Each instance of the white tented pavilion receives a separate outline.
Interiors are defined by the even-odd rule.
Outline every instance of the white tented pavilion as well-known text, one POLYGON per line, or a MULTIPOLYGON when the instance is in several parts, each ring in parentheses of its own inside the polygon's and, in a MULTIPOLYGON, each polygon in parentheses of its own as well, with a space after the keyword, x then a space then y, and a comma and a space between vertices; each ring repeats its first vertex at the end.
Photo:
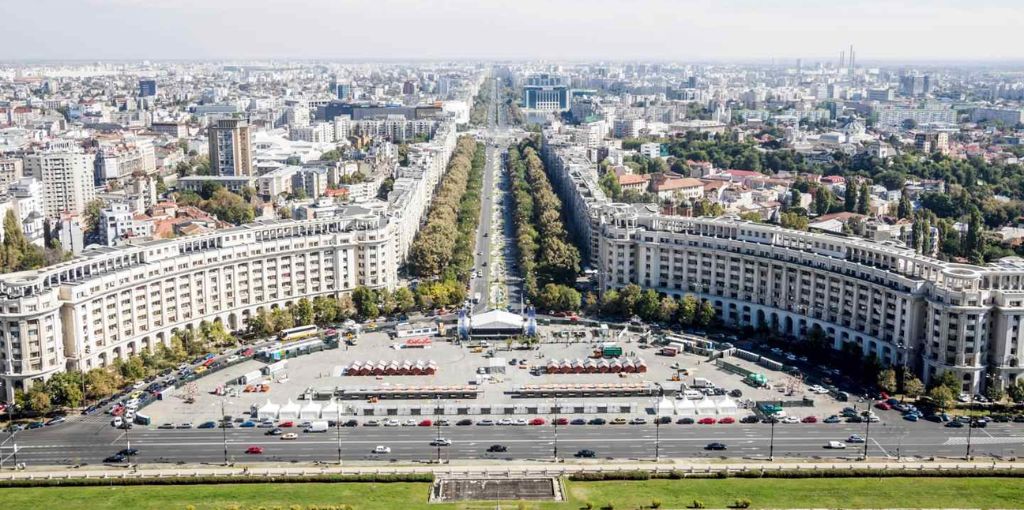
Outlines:
POLYGON ((670 416, 674 414, 676 410, 676 406, 668 398, 662 397, 656 404, 656 416, 670 416))
POLYGON ((738 412, 739 408, 736 402, 727 396, 726 397, 716 402, 719 414, 728 415, 736 414, 738 412))
POLYGON ((325 419, 336 419, 342 412, 342 408, 336 400, 332 399, 321 409, 321 417, 325 419))
POLYGON ((676 414, 683 416, 694 416, 696 413, 696 406, 693 400, 688 399, 676 400, 676 414))
POLYGON ((298 418, 300 410, 300 406, 289 399, 288 402, 279 409, 279 419, 283 420, 296 419, 298 418))
POLYGON ((710 398, 705 398, 696 402, 696 410, 699 415, 714 415, 718 413, 718 407, 710 398))
POLYGON ((306 420, 315 419, 319 419, 320 417, 322 406, 315 402, 311 401, 301 408, 300 413, 300 418, 306 420))
POLYGON ((268 399, 266 403, 258 408, 257 413, 258 418, 261 420, 269 419, 270 420, 276 420, 280 409, 279 405, 273 403, 268 399))

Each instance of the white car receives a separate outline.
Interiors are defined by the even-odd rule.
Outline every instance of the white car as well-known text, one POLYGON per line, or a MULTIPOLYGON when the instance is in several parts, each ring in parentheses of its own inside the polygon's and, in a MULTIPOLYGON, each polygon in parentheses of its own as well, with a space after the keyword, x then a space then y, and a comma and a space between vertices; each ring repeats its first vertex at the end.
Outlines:
POLYGON ((864 438, 856 434, 849 436, 846 442, 851 443, 862 443, 866 442, 864 438))
POLYGON ((377 445, 372 451, 372 453, 377 454, 390 454, 391 452, 391 448, 386 446, 381 445, 377 445))
POLYGON ((439 438, 431 441, 430 444, 432 446, 451 446, 452 442, 450 439, 444 438, 439 438))
POLYGON ((417 426, 418 422, 416 420, 410 419, 402 423, 402 426, 417 426))
POLYGON ((514 423, 512 419, 505 418, 497 421, 497 425, 511 425, 514 423))
POLYGON ((123 423, 123 419, 120 417, 115 417, 111 422, 111 426, 116 427, 121 427, 123 423))
POLYGON ((797 418, 792 416, 788 416, 781 419, 779 423, 791 424, 795 423, 799 423, 801 421, 797 418))
POLYGON ((400 422, 396 420, 392 419, 388 419, 383 422, 383 423, 385 427, 393 427, 400 426, 400 422))
POLYGON ((846 449, 846 444, 842 442, 838 441, 828 441, 826 448, 831 449, 846 449))

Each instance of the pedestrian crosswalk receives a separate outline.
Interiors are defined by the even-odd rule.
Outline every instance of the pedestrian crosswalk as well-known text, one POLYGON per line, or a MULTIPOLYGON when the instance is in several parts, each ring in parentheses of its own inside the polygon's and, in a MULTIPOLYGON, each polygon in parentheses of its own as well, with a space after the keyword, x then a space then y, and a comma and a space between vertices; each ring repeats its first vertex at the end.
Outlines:
MULTIPOLYGON (((993 437, 976 436, 971 438, 971 444, 976 445, 1007 444, 1024 444, 1024 437, 1015 436, 993 437)), ((956 445, 967 445, 967 439, 964 435, 960 437, 956 437, 948 438, 944 444, 945 446, 956 445)))

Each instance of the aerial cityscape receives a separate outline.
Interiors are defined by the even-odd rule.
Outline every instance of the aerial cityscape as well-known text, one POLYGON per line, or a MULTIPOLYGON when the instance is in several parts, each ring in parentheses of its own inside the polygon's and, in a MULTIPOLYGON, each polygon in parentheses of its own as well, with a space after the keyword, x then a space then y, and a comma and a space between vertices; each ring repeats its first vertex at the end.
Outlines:
POLYGON ((969 6, 943 1, 822 6, 788 0, 771 7, 749 1, 523 2, 501 7, 469 2, 310 2, 306 10, 272 1, 174 2, 158 6, 130 0, 48 1, 10 7, 0 72, 0 498, 10 510, 72 502, 78 508, 254 509, 259 508, 1024 508, 1024 288, 1024 63, 1016 36, 1021 6, 995 0, 969 6), (82 24, 112 18, 128 25, 122 33, 82 24))

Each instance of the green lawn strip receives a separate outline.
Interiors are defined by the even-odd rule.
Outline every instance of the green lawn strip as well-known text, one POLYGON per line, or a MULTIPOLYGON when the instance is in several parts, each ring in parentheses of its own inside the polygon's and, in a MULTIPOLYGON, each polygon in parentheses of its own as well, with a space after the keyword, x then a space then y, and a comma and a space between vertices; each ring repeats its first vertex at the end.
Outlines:
MULTIPOLYGON (((669 480, 585 482, 565 482, 569 502, 563 503, 526 503, 524 508, 546 510, 580 509, 589 501, 598 509, 610 502, 617 509, 634 509, 657 500, 666 508, 684 508, 698 499, 711 508, 724 508, 738 499, 750 499, 753 508, 880 508, 889 507, 1024 508, 1024 478, 835 478, 830 479, 773 479, 669 480)), ((1 489, 0 506, 5 510, 33 509, 72 505, 76 510, 113 509, 185 509, 191 506, 198 510, 240 508, 247 510, 263 507, 288 509, 291 505, 350 505, 356 510, 424 509, 443 510, 480 509, 482 503, 428 504, 429 483, 283 483, 271 484, 1 489)), ((516 508, 516 504, 505 504, 503 508, 516 508)))
POLYGON ((644 482, 566 482, 567 493, 577 503, 593 502, 596 509, 612 501, 615 508, 636 508, 642 504, 650 504, 653 499, 659 500, 664 508, 683 508, 698 499, 711 508, 724 508, 738 499, 749 499, 754 507, 789 508, 919 508, 923 507, 938 508, 954 506, 961 508, 1024 508, 1024 479, 1018 478, 833 478, 829 479, 736 479, 714 480, 652 480, 644 482))

